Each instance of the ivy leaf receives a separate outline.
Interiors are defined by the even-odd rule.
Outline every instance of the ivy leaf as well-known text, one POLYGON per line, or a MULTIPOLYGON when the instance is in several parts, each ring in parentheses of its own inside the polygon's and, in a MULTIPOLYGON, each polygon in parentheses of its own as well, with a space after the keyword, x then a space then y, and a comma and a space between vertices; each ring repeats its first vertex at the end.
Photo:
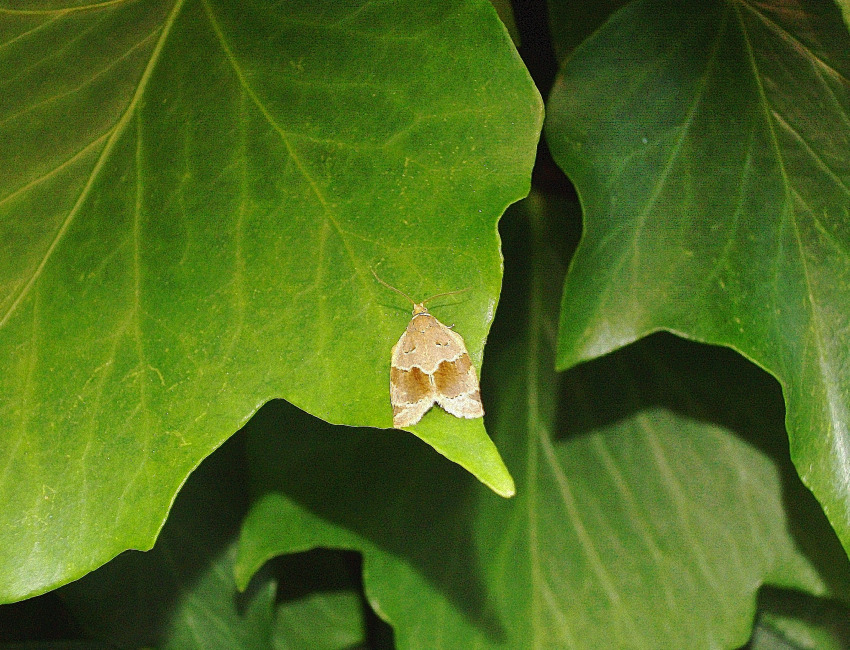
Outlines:
POLYGON ((820 650, 839 650, 846 647, 846 642, 850 635, 850 618, 847 606, 836 601, 804 596, 791 590, 767 589, 760 598, 759 616, 749 645, 754 650, 809 648, 820 650))
POLYGON ((244 435, 236 435, 213 454, 188 478, 153 549, 146 553, 128 552, 58 592, 88 636, 115 647, 258 649, 298 647, 319 648, 352 647, 365 641, 366 625, 358 575, 340 553, 313 553, 309 559, 293 557, 256 577, 244 594, 237 591, 233 575, 239 525, 246 512, 247 496, 244 435))
MULTIPOLYGON (((222 0, 161 0, 145 3, 99 3, 53 10, 0 8, 0 169, 0 367, 0 503, 0 602, 24 598, 77 578, 127 548, 150 548, 179 487, 193 468, 271 398, 282 397, 328 422, 390 427, 389 351, 407 324, 410 308, 374 280, 370 269, 414 297, 471 287, 465 298, 433 311, 444 322, 456 324, 478 366, 501 286, 501 259, 496 223, 506 206, 526 194, 542 118, 539 96, 491 5, 483 0, 429 2, 276 4, 222 0)), ((503 495, 513 493, 513 482, 480 421, 460 421, 433 415, 412 430, 503 495)))
POLYGON ((563 267, 551 247, 559 243, 535 194, 528 221, 515 212, 504 250, 517 252, 531 239, 531 276, 506 260, 506 287, 487 355, 488 425, 518 483, 517 497, 502 501, 414 439, 326 425, 281 403, 267 407, 249 424, 248 453, 256 498, 244 523, 236 571, 241 586, 272 556, 318 547, 349 548, 362 551, 365 589, 373 608, 394 626, 397 647, 649 647, 653 648, 736 647, 748 640, 758 587, 768 581, 816 594, 831 593, 850 600, 848 562, 822 513, 789 466, 781 417, 781 399, 772 380, 732 353, 681 343, 679 348, 656 338, 560 376, 554 372, 554 336, 563 267), (732 375, 737 389, 729 390, 721 379, 732 375), (797 506, 786 512, 786 498, 797 506))
POLYGON ((231 438, 193 473, 180 493, 154 548, 148 553, 128 552, 58 592, 88 637, 112 644, 111 647, 201 648, 231 648, 260 649, 273 648, 276 582, 270 574, 259 576, 246 593, 237 595, 233 578, 233 565, 236 554, 235 538, 247 504, 245 476, 244 436, 231 438))
POLYGON ((274 638, 278 641, 275 647, 312 648, 319 650, 337 650, 341 648, 368 647, 362 595, 356 591, 350 589, 312 593, 279 606, 276 613, 274 638))
POLYGON ((552 43, 557 59, 561 62, 568 56, 587 38, 607 20, 614 11, 627 4, 629 0, 599 0, 591 5, 578 5, 567 0, 550 0, 547 4, 550 31, 552 36, 552 43))
POLYGON ((559 337, 558 367, 563 368, 600 356, 661 328, 691 339, 729 346, 774 375, 784 388, 791 456, 804 483, 813 491, 845 546, 850 551, 850 430, 850 349, 845 341, 850 327, 850 188, 850 36, 833 2, 801 0, 790 3, 712 2, 673 3, 641 0, 620 11, 566 63, 550 97, 547 134, 554 157, 576 184, 585 210, 585 233, 565 282, 559 337))

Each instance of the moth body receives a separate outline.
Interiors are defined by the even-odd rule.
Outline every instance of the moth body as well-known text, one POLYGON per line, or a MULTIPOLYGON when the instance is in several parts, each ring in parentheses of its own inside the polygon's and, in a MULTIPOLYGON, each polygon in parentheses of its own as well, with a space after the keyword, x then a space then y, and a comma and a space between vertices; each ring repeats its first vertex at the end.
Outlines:
POLYGON ((392 350, 390 381, 391 402, 393 407, 393 425, 400 428, 415 425, 435 403, 452 415, 465 418, 475 418, 483 416, 478 379, 462 337, 444 325, 427 311, 423 303, 414 303, 413 315, 406 329, 392 350))

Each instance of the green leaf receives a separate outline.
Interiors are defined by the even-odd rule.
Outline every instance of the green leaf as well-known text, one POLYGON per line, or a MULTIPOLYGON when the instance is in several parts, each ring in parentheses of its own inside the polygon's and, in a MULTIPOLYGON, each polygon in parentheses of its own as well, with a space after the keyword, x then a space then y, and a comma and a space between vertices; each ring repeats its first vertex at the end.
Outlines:
POLYGON ((248 591, 238 599, 233 574, 236 532, 247 508, 244 453, 244 437, 235 437, 212 455, 193 473, 180 493, 154 548, 146 553, 128 552, 58 592, 89 636, 122 647, 191 648, 272 648, 276 583, 269 574, 259 576, 248 591))
POLYGON ((489 0, 508 32, 512 40, 518 48, 520 45, 520 37, 513 10, 510 0, 489 0))
POLYGON ((847 605, 812 597, 801 597, 800 593, 787 590, 767 589, 760 599, 757 621, 753 636, 748 647, 752 650, 840 650, 848 647, 850 640, 850 618, 847 605))
POLYGON ((550 98, 546 133, 555 158, 575 183, 585 210, 585 232, 565 282, 559 337, 558 367, 565 368, 599 356, 662 328, 695 340, 730 346, 773 374, 784 388, 792 458, 804 483, 814 492, 846 548, 850 551, 850 430, 850 348, 846 342, 850 319, 850 173, 847 156, 850 127, 850 37, 833 2, 802 0, 792 3, 702 2, 678 3, 639 1, 619 12, 565 64, 550 98))
POLYGON ((0 650, 115 650, 115 646, 113 646, 95 641, 29 641, 25 643, 4 643, 0 644, 0 650))
MULTIPOLYGON (((289 5, 219 0, 161 0, 144 3, 103 3, 58 10, 0 9, 0 236, 5 252, 0 261, 0 503, 0 602, 20 599, 77 578, 127 548, 151 548, 179 486, 191 470, 268 400, 279 396, 329 422, 391 427, 388 384, 390 349, 408 322, 410 307, 375 281, 369 269, 414 297, 471 286, 463 300, 432 308, 441 321, 457 324, 478 367, 501 287, 501 260, 496 223, 506 206, 526 194, 542 117, 541 100, 496 14, 485 0, 351 4, 331 1, 289 5)), ((459 421, 434 414, 412 430, 501 494, 512 494, 513 483, 480 421, 459 421)))
POLYGON ((549 23, 553 47, 558 60, 562 61, 574 51, 591 33, 597 29, 618 9, 628 3, 628 0, 598 0, 592 4, 576 3, 569 0, 549 0, 547 4, 549 23))
POLYGON ((560 228, 548 227, 535 194, 529 223, 518 210, 508 219, 505 250, 519 256, 531 245, 532 273, 529 278, 508 259, 505 291, 488 349, 485 390, 488 424, 518 482, 517 497, 501 501, 422 444, 390 433, 332 427, 282 404, 264 410, 249 424, 248 455, 257 497, 244 524, 236 573, 240 586, 271 556, 319 547, 359 549, 364 555, 364 586, 374 610, 394 626, 398 647, 601 647, 648 648, 735 647, 748 639, 758 587, 767 581, 815 593, 850 594, 848 562, 817 504, 799 482, 787 459, 779 393, 771 379, 730 352, 657 338, 559 377, 554 371, 555 325, 562 267, 550 249, 560 228))
POLYGON ((246 507, 244 436, 237 436, 207 459, 186 483, 154 548, 146 553, 128 553, 58 591, 89 636, 119 647, 194 648, 351 648, 365 639, 364 605, 357 578, 339 554, 322 553, 310 559, 281 564, 255 578, 247 593, 238 594, 233 575, 237 535, 246 507))
POLYGON ((158 647, 165 649, 182 650, 193 648, 200 650, 219 648, 223 650, 242 648, 249 650, 274 647, 272 641, 276 584, 271 581, 264 581, 245 603, 238 603, 236 598, 232 570, 237 548, 231 546, 222 553, 184 594, 178 603, 164 635, 164 640, 158 647))
POLYGON ((850 0, 835 0, 837 4, 841 10, 845 23, 850 29, 850 0))
POLYGON ((363 606, 360 594, 351 590, 310 593, 299 599, 287 603, 278 608, 275 623, 275 637, 278 641, 275 648, 302 648, 316 650, 338 650, 344 648, 366 647, 365 624, 363 613, 363 606))

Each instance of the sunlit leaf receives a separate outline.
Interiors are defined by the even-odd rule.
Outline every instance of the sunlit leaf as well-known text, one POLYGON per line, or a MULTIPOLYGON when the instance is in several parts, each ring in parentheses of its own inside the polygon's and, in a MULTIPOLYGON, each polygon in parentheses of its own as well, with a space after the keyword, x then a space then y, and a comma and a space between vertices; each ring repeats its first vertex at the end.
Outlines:
MULTIPOLYGON (((268 400, 279 396, 329 422, 390 427, 389 351, 409 320, 409 306, 374 280, 370 270, 417 298, 470 286, 463 300, 431 306, 442 321, 455 324, 478 365, 500 290, 501 262, 496 222, 507 205, 526 194, 542 116, 541 100, 495 12, 486 0, 378 3, 274 3, 219 0, 155 0, 21 9, 18 2, 0 7, 0 332, 0 601, 17 600, 77 578, 127 548, 150 548, 178 488, 192 469, 268 400)), ((504 496, 513 493, 513 483, 480 420, 463 421, 433 413, 414 432, 504 496)))

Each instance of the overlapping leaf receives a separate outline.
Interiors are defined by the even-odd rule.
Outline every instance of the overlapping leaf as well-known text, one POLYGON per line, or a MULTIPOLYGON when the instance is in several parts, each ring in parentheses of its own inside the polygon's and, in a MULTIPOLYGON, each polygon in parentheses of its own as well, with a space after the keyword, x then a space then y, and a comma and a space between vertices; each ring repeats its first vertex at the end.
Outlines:
POLYGON ((233 576, 236 537, 246 501, 243 436, 218 449, 187 481, 153 550, 147 553, 128 553, 60 591, 62 598, 87 636, 118 647, 195 648, 203 649, 324 648, 352 647, 365 639, 364 606, 358 588, 359 581, 338 554, 324 554, 305 564, 320 577, 311 581, 324 587, 309 591, 310 580, 306 580, 291 566, 278 566, 256 578, 247 593, 238 594, 233 576), (293 594, 292 582, 307 588, 307 593, 293 594))
POLYGON ((786 2, 636 2, 619 12, 566 63, 550 98, 547 135, 555 158, 577 185, 585 211, 585 234, 565 283, 557 363, 563 368, 608 352, 659 329, 734 348, 776 376, 784 388, 792 456, 801 477, 818 498, 846 548, 850 550, 850 349, 846 343, 850 323, 850 38, 837 7, 827 0, 786 2))
POLYGON ((752 394, 782 409, 773 382, 741 359, 711 361, 714 350, 671 349, 653 342, 570 372, 562 383, 554 372, 555 323, 562 271, 542 243, 556 240, 539 218, 515 223, 516 233, 506 238, 506 250, 520 251, 529 235, 535 240, 532 277, 508 264, 506 290, 488 350, 485 393, 491 406, 488 425, 517 481, 517 497, 502 501, 419 442, 380 432, 334 428, 284 406, 250 423, 249 454, 258 497, 244 525, 236 576, 242 585, 271 556, 319 546, 353 548, 363 552, 365 587, 374 609, 394 626, 398 647, 562 647, 651 648, 734 647, 747 641, 758 585, 768 581, 817 593, 848 594, 847 561, 821 512, 769 441, 785 442, 780 419, 752 410, 752 394), (798 505, 791 515, 782 508, 785 495, 798 505), (736 390, 722 385, 727 374, 738 380, 736 390))
POLYGON ((276 587, 269 575, 257 579, 251 591, 235 599, 232 572, 234 553, 234 535, 245 512, 247 499, 244 477, 244 440, 235 437, 206 460, 184 486, 153 549, 148 553, 128 552, 96 571, 62 589, 60 593, 75 619, 89 637, 123 647, 192 648, 270 648, 276 587))
MULTIPOLYGON (((472 290, 454 304, 432 305, 435 314, 461 331, 477 365, 499 294, 502 266, 495 223, 506 206, 526 193, 542 114, 539 96, 491 6, 482 0, 382 4, 237 2, 205 0, 155 1, 0 9, 0 364, 0 601, 21 598, 78 577, 127 547, 150 547, 180 484, 193 467, 271 397, 282 397, 328 421, 386 427, 392 423, 388 397, 389 353, 408 320, 409 306, 374 281, 370 268, 414 297, 470 286, 472 290)), ((434 414, 415 432, 504 495, 514 486, 480 421, 461 421, 434 414)))
POLYGON ((760 613, 749 646, 753 650, 808 648, 819 650, 840 650, 847 647, 847 642, 850 637, 850 619, 846 603, 812 597, 793 590, 767 589, 760 600, 760 613))

